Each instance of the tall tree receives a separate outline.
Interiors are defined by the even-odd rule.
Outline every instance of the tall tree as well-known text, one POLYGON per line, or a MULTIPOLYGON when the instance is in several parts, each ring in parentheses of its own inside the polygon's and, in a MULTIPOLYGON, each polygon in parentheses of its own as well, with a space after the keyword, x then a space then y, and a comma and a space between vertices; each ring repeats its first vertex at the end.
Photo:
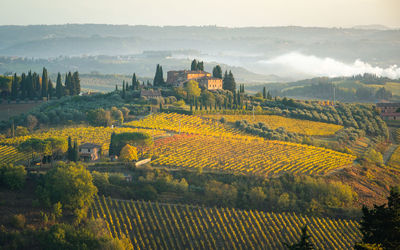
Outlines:
POLYGON ((229 71, 229 74, 226 70, 224 75, 223 82, 223 89, 231 91, 233 94, 236 90, 236 84, 235 80, 231 71, 229 71))
POLYGON ((20 86, 21 90, 21 95, 22 99, 24 99, 28 97, 27 88, 27 84, 26 75, 27 74, 23 73, 21 75, 21 82, 20 86))
POLYGON ((204 71, 204 64, 202 60, 201 62, 199 61, 197 65, 197 70, 202 71, 204 71))
POLYGON ((47 69, 45 68, 43 68, 42 79, 41 97, 48 97, 48 81, 49 81, 47 69))
POLYGON ((396 187, 391 189, 388 199, 388 203, 380 206, 375 205, 371 210, 364 206, 362 209, 363 215, 360 229, 363 236, 362 243, 358 243, 355 247, 357 249, 399 249, 400 243, 400 187, 396 187))
POLYGON ((71 95, 75 95, 75 85, 74 80, 72 76, 71 72, 68 72, 68 74, 66 74, 65 85, 65 87, 68 93, 66 94, 73 96, 71 95))
POLYGON ((15 73, 12 79, 11 92, 11 97, 14 101, 18 96, 18 91, 19 87, 18 78, 16 74, 17 73, 15 73))
POLYGON ((56 95, 59 100, 64 94, 64 91, 61 78, 61 74, 59 72, 57 76, 56 87, 56 95))
POLYGON ((72 140, 70 136, 69 135, 68 140, 67 156, 67 158, 69 161, 73 161, 73 156, 74 152, 73 151, 72 140))
POLYGON ((73 151, 72 158, 74 162, 77 162, 79 159, 79 148, 76 138, 74 141, 73 151))
POLYGON ((198 64, 196 59, 194 59, 191 64, 191 69, 192 71, 196 71, 198 68, 198 64))
POLYGON ((135 73, 134 72, 132 79, 132 89, 134 90, 138 90, 140 85, 139 81, 138 81, 135 73))
POLYGON ((165 84, 165 82, 163 76, 163 70, 161 65, 157 64, 155 76, 153 82, 153 86, 158 87, 164 86, 165 84))
POLYGON ((51 80, 52 79, 49 79, 48 88, 48 97, 50 98, 54 96, 54 86, 51 80))
POLYGON ((201 90, 198 85, 199 85, 198 82, 194 81, 195 80, 191 80, 185 84, 185 89, 187 92, 187 101, 189 101, 194 97, 196 98, 200 96, 201 92, 201 90))
POLYGON ((264 85, 263 90, 263 98, 266 99, 267 97, 266 91, 266 87, 264 85))
POLYGON ((79 95, 81 91, 80 81, 79 72, 77 71, 75 71, 72 76, 73 82, 74 91, 74 95, 79 95))
POLYGON ((222 79, 222 70, 220 66, 221 65, 216 65, 213 69, 213 77, 222 79))

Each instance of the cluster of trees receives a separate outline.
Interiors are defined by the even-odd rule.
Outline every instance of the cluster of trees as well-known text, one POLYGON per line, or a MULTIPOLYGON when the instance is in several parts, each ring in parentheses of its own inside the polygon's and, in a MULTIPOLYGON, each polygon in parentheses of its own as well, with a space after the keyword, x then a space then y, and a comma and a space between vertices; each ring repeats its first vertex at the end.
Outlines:
POLYGON ((390 192, 387 204, 380 205, 376 205, 371 209, 364 206, 362 209, 363 214, 360 229, 363 236, 362 241, 356 244, 355 249, 359 250, 376 249, 398 249, 400 245, 400 187, 393 187, 390 192))
POLYGON ((236 83, 233 75, 231 71, 225 71, 223 79, 223 88, 224 90, 228 90, 232 92, 232 93, 236 92, 236 83))
POLYGON ((77 140, 75 139, 73 144, 72 145, 72 141, 71 137, 68 137, 68 142, 67 155, 67 159, 70 161, 77 162, 79 159, 79 148, 77 140))
POLYGON ((122 99, 120 94, 112 92, 105 94, 97 94, 86 96, 69 96, 61 99, 43 103, 27 114, 20 114, 7 121, 0 121, 0 131, 1 131, 11 136, 17 132, 15 128, 19 127, 18 132, 23 132, 21 128, 26 127, 30 130, 43 126, 88 123, 95 126, 107 126, 113 124, 121 124, 127 118, 129 114, 143 114, 148 113, 150 109, 147 100, 139 105, 140 101, 130 101, 128 105, 125 100, 122 99), (95 112, 96 108, 100 110, 95 112))
POLYGON ((365 73, 363 74, 356 75, 346 78, 349 79, 356 80, 362 82, 366 84, 377 85, 383 85, 387 82, 400 82, 399 80, 389 79, 391 78, 375 75, 377 74, 365 73))
POLYGON ((186 103, 190 105, 190 110, 208 110, 237 109, 243 109, 245 101, 247 100, 247 96, 244 92, 244 86, 241 85, 240 90, 231 92, 232 91, 222 90, 209 91, 206 89, 201 89, 197 81, 191 80, 185 84, 183 88, 181 87, 174 88, 174 93, 173 93, 177 100, 185 100, 186 103))
POLYGON ((98 189, 100 194, 107 196, 111 196, 119 198, 128 199, 153 200, 157 200, 160 194, 166 192, 171 192, 185 195, 188 191, 188 182, 183 178, 174 178, 172 175, 165 171, 160 171, 156 170, 152 171, 144 170, 136 170, 133 174, 133 178, 132 182, 127 182, 124 175, 120 173, 104 173, 94 171, 93 174, 94 183, 98 189))
POLYGON ((26 175, 27 173, 24 167, 25 166, 15 166, 11 164, 7 164, 5 165, 0 165, 0 186, 15 190, 15 189, 19 189, 23 188, 24 185, 26 180, 26 175))
MULTIPOLYGON (((3 96, 9 96, 12 100, 23 99, 34 99, 45 98, 49 99, 55 97, 60 98, 66 95, 74 96, 79 94, 81 90, 80 85, 80 81, 79 74, 77 71, 73 73, 69 72, 65 77, 65 84, 62 83, 61 75, 59 72, 57 78, 56 85, 55 87, 49 76, 47 69, 43 67, 43 71, 41 77, 38 73, 29 71, 27 74, 23 73, 20 77, 15 73, 8 84, 9 84, 9 88, 3 89, 3 96)), ((8 78, 1 77, 3 80, 8 78)))
POLYGON ((5 249, 107 249, 114 250, 133 249, 132 244, 127 237, 115 238, 111 237, 104 220, 100 219, 86 221, 78 225, 72 225, 65 223, 56 223, 49 228, 37 229, 25 229, 18 231, 8 231, 4 228, 0 228, 0 245, 5 249))
POLYGON ((220 66, 221 65, 216 65, 213 69, 212 73, 213 77, 222 79, 223 78, 222 74, 222 70, 220 66))
POLYGON ((117 107, 112 107, 111 110, 105 110, 102 108, 91 110, 87 113, 87 120, 91 125, 96 126, 109 126, 113 124, 122 124, 124 120, 125 117, 127 117, 130 111, 125 107, 120 108, 122 109, 115 108, 117 107))
MULTIPOLYGON (((56 137, 52 137, 44 139, 35 138, 31 138, 23 142, 18 145, 18 149, 19 151, 31 154, 32 159, 30 160, 35 161, 36 158, 40 158, 41 161, 53 162, 55 158, 56 159, 63 155, 67 150, 67 144, 65 139, 56 137)), ((31 161, 28 162, 30 166, 31 161)))
POLYGON ((342 87, 338 87, 333 83, 329 83, 322 82, 306 86, 288 89, 281 92, 282 95, 287 96, 299 96, 303 97, 323 99, 328 100, 332 100, 334 95, 337 100, 349 102, 362 101, 374 101, 377 99, 390 100, 392 97, 392 92, 383 87, 382 87, 377 90, 375 88, 364 86, 360 86, 356 89, 342 87))
POLYGON ((166 85, 166 83, 163 76, 163 70, 161 65, 157 64, 155 76, 153 82, 153 86, 156 87, 162 87, 166 85))
POLYGON ((363 130, 368 135, 382 137, 383 141, 387 139, 389 135, 388 129, 386 124, 380 117, 377 111, 373 107, 372 105, 352 104, 339 103, 335 106, 322 106, 315 102, 303 101, 295 101, 291 99, 283 98, 284 99, 275 98, 275 101, 265 101, 261 103, 264 109, 273 113, 295 118, 331 123, 363 130))
POLYGON ((153 140, 151 136, 149 134, 141 132, 125 132, 127 133, 123 133, 115 134, 117 133, 112 133, 110 142, 109 151, 109 156, 113 155, 120 156, 120 154, 123 148, 127 145, 129 145, 135 147, 139 149, 140 153, 142 153, 141 150, 145 147, 149 147, 153 144, 153 140))
POLYGON ((197 61, 195 58, 191 63, 191 70, 194 71, 204 71, 204 62, 202 61, 197 61))
POLYGON ((274 130, 269 128, 268 125, 265 124, 261 122, 255 124, 249 123, 245 120, 241 120, 243 121, 236 121, 235 124, 236 127, 246 132, 247 133, 255 135, 271 140, 277 140, 294 142, 301 143, 305 143, 309 140, 311 140, 307 137, 296 133, 287 132, 285 128, 281 127, 274 130))
POLYGON ((71 163, 67 164, 61 163, 50 170, 42 177, 38 181, 36 192, 39 202, 46 207, 50 207, 58 203, 62 204, 63 211, 68 214, 74 215, 75 222, 79 223, 82 219, 86 217, 89 208, 93 202, 94 196, 97 192, 97 189, 93 183, 93 178, 89 171, 82 165, 71 163))
POLYGON ((266 211, 292 211, 313 214, 343 216, 343 217, 354 216, 353 203, 357 196, 350 186, 321 178, 302 176, 285 175, 267 182, 262 178, 229 174, 202 173, 200 168, 198 172, 186 171, 169 171, 149 168, 135 169, 132 173, 132 182, 127 182, 122 174, 110 173, 93 173, 94 182, 98 189, 100 194, 127 199, 142 199, 163 202, 163 196, 159 195, 164 192, 173 193, 176 198, 173 202, 179 202, 211 206, 232 207, 246 209, 258 209, 266 211))

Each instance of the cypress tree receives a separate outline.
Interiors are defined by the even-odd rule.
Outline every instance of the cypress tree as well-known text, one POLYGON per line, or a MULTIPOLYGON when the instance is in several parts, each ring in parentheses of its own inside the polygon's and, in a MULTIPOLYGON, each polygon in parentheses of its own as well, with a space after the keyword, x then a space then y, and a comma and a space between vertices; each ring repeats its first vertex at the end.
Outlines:
POLYGON ((73 161, 76 162, 79 160, 79 149, 78 144, 76 139, 74 142, 74 144, 72 153, 73 159, 73 161))
POLYGON ((266 91, 266 87, 263 87, 263 98, 266 99, 267 98, 266 91))
POLYGON ((229 79, 230 89, 232 92, 236 91, 236 83, 233 75, 231 71, 229 71, 229 75, 228 73, 229 79))
POLYGON ((111 136, 109 148, 109 154, 110 156, 117 155, 117 153, 115 151, 115 135, 116 135, 114 131, 111 136))
POLYGON ((69 135, 68 140, 68 144, 67 155, 67 159, 70 161, 74 160, 73 159, 73 150, 71 137, 69 135))
POLYGON ((27 96, 32 99, 34 96, 34 88, 35 90, 34 86, 33 77, 31 71, 29 71, 27 77, 26 82, 26 86, 27 96))
POLYGON ((75 95, 75 83, 71 73, 70 71, 67 76, 68 77, 68 81, 69 85, 68 83, 69 95, 71 96, 75 95))
POLYGON ((140 83, 137 79, 136 75, 134 72, 132 79, 132 89, 134 90, 138 90, 140 85, 140 83))
POLYGON ((220 66, 221 65, 216 65, 213 69, 213 77, 222 79, 222 70, 220 66))
POLYGON ((202 71, 204 71, 204 65, 203 60, 202 62, 198 62, 197 66, 197 70, 202 71))
POLYGON ((81 91, 80 81, 79 72, 77 71, 75 71, 72 76, 73 81, 74 93, 75 95, 79 95, 81 91))
POLYGON ((125 99, 126 90, 125 89, 125 81, 123 81, 122 94, 122 98, 125 99))
POLYGON ((12 79, 11 92, 11 96, 14 101, 18 96, 18 79, 16 73, 15 73, 12 79))
POLYGON ((20 88, 21 90, 21 95, 22 99, 24 99, 28 96, 27 94, 26 79, 26 74, 24 73, 22 73, 21 78, 20 88))
POLYGON ((48 81, 49 81, 48 77, 48 73, 46 68, 43 68, 42 77, 41 96, 44 97, 48 97, 48 81))
POLYGON ((59 100, 64 94, 64 91, 61 79, 61 75, 62 74, 58 73, 56 83, 56 95, 59 100))
POLYGON ((53 97, 54 93, 54 87, 52 82, 50 78, 49 80, 48 85, 48 96, 46 97, 50 98, 53 97))
POLYGON ((191 64, 191 69, 192 71, 196 71, 198 68, 198 64, 196 59, 194 59, 191 64))

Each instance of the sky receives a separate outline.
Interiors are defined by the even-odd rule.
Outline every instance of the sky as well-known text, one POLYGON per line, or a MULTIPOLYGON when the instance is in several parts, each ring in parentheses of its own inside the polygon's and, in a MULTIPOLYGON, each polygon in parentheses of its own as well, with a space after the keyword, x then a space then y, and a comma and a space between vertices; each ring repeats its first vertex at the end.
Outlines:
POLYGON ((395 28, 400 28, 400 0, 205 0, 199 1, 175 0, 63 0, 0 0, 0 25, 60 24, 71 23, 91 23, 114 24, 143 25, 184 25, 189 26, 212 25, 232 27, 259 26, 288 26, 292 25, 299 26, 326 27, 352 27, 358 25, 366 25, 377 24, 395 28))

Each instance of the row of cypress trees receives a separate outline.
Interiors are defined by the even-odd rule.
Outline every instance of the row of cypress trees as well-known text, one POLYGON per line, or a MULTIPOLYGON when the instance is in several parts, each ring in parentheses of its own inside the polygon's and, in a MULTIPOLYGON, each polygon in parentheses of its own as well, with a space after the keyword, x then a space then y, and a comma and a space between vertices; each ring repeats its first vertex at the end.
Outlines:
POLYGON ((54 87, 53 83, 49 76, 47 69, 43 68, 42 76, 35 72, 29 71, 27 74, 23 73, 19 76, 15 73, 12 78, 11 85, 11 91, 10 95, 12 100, 30 98, 28 99, 41 98, 50 98, 55 97, 60 98, 67 95, 78 95, 81 91, 80 83, 80 79, 78 71, 73 73, 69 72, 69 73, 65 75, 65 81, 63 85, 60 72, 57 76, 56 87, 54 87))

